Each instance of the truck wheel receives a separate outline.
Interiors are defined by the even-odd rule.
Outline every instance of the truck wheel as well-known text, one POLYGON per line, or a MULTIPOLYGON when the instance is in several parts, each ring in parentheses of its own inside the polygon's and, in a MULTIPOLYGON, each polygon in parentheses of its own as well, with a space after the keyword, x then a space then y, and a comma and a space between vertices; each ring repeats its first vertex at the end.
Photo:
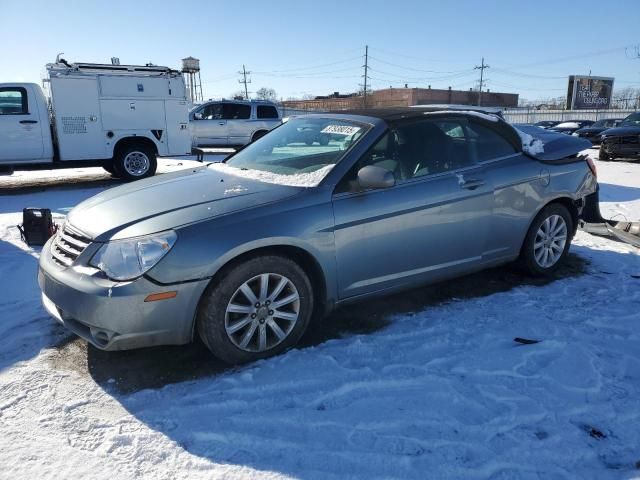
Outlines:
POLYGON ((268 132, 264 130, 261 130, 254 133, 251 140, 253 142, 261 138, 268 133, 268 132))
POLYGON ((290 259, 274 255, 253 258, 232 268, 218 281, 212 282, 205 292, 199 307, 196 319, 199 336, 214 355, 227 363, 236 364, 249 362, 279 354, 295 346, 309 325, 314 305, 311 282, 300 266, 290 259))
POLYGON ((573 235, 573 221, 571 215, 566 207, 560 204, 555 203, 545 207, 535 218, 531 225, 524 242, 521 257, 522 263, 531 274, 538 275, 550 275, 565 261, 573 235))
POLYGON ((132 145, 121 148, 116 154, 113 160, 113 166, 117 176, 127 181, 132 181, 137 180, 151 176, 155 174, 157 167, 157 162, 155 152, 150 148, 144 145, 132 145))

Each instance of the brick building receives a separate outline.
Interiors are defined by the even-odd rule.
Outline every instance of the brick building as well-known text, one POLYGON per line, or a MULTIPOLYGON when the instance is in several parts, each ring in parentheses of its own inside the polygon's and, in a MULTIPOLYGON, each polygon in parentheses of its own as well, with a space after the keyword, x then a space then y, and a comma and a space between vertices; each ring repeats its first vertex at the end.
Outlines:
MULTIPOLYGON (((371 92, 367 97, 367 107, 373 108, 436 104, 451 104, 478 105, 478 92, 470 90, 466 91, 447 89, 415 88, 390 88, 371 92)), ((343 95, 336 93, 325 97, 317 97, 311 100, 291 100, 283 101, 283 106, 290 109, 313 110, 335 110, 359 108, 363 108, 363 97, 357 94, 343 95)), ((518 107, 518 94, 485 91, 482 95, 482 105, 496 107, 518 107)))

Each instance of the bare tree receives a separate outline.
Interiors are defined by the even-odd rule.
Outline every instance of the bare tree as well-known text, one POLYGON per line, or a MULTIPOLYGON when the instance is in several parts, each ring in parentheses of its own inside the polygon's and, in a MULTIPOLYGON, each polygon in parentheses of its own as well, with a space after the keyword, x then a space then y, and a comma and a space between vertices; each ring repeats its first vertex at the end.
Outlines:
POLYGON ((230 95, 230 97, 234 100, 244 100, 245 98, 245 94, 243 90, 238 90, 230 95))
POLYGON ((276 91, 272 88, 263 87, 258 90, 257 89, 256 95, 255 95, 257 99, 274 101, 277 100, 277 95, 276 91))

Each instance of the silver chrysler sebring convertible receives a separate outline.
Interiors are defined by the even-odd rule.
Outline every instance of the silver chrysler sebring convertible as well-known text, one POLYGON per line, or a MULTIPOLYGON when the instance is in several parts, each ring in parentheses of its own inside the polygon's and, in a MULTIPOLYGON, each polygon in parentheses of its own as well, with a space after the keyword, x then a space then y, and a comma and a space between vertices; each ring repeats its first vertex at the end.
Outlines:
POLYGON ((231 363, 241 363, 277 354, 295 345, 308 327, 337 305, 441 280, 519 259, 533 274, 549 274, 564 260, 586 203, 597 192, 596 168, 578 152, 590 146, 588 141, 531 127, 526 131, 516 130, 497 116, 481 112, 418 108, 406 108, 309 115, 292 119, 222 162, 140 181, 107 190, 75 206, 56 235, 45 245, 40 258, 39 279, 44 307, 59 322, 100 349, 117 350, 156 345, 189 343, 197 334, 217 357, 231 363))

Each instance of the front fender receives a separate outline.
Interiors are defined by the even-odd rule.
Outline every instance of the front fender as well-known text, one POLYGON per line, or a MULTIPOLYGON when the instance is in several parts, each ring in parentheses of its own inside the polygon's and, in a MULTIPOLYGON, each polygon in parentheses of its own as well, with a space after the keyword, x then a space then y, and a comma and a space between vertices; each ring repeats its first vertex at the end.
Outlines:
POLYGON ((193 224, 177 229, 178 238, 171 252, 157 265, 146 274, 160 284, 169 284, 211 278, 226 264, 236 258, 254 250, 269 247, 294 247, 302 250, 315 259, 324 275, 328 298, 334 298, 336 281, 333 214, 330 202, 325 202, 309 205, 306 199, 296 207, 289 206, 283 211, 282 205, 252 210, 193 224))

